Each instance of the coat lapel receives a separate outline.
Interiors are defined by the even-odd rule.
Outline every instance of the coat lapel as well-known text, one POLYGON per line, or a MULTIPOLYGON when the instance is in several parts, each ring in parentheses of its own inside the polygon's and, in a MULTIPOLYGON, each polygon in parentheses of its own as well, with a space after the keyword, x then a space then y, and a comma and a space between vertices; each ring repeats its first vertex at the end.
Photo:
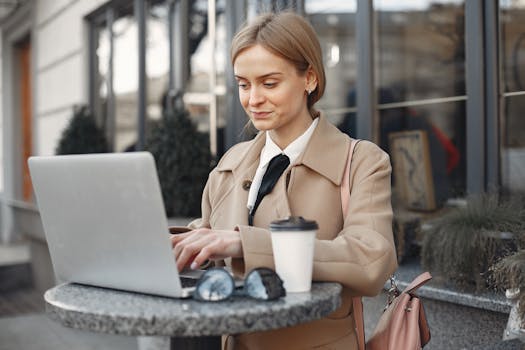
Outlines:
MULTIPOLYGON (((257 211, 254 220, 254 225, 260 227, 268 227, 270 222, 276 219, 286 217, 292 214, 288 198, 287 179, 294 176, 296 167, 304 166, 326 178, 338 186, 341 184, 342 177, 350 143, 349 138, 341 132, 321 115, 317 126, 304 151, 295 162, 292 167, 283 174, 277 183, 273 191, 265 197, 257 211)), ((222 172, 231 171, 233 176, 233 184, 225 195, 230 199, 220 203, 220 208, 215 208, 223 216, 228 216, 231 225, 247 225, 248 210, 246 206, 249 192, 246 185, 252 181, 259 163, 260 155, 266 139, 266 132, 260 132, 254 140, 250 141, 245 149, 237 155, 225 157, 218 164, 217 171, 222 172)))
POLYGON ((303 165, 332 181, 335 185, 340 186, 349 149, 350 143, 350 139, 346 134, 342 133, 321 114, 319 122, 305 150, 297 160, 295 165, 303 165))

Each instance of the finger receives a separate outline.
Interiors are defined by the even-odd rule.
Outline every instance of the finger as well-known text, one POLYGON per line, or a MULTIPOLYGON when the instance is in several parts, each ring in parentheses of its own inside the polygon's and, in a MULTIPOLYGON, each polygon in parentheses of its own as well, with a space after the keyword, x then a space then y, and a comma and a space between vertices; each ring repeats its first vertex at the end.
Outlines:
POLYGON ((185 245, 182 249, 180 253, 177 257, 177 266, 180 272, 187 265, 192 263, 194 256, 198 255, 201 251, 203 249, 210 243, 211 237, 209 236, 203 236, 191 243, 185 245))
POLYGON ((176 257, 176 262, 177 268, 180 272, 181 271, 188 265, 192 263, 193 259, 194 256, 197 255, 198 251, 197 249, 193 250, 190 246, 186 246, 181 250, 180 254, 176 257))
POLYGON ((201 249, 199 253, 194 256, 191 268, 195 269, 204 264, 209 260, 214 260, 227 258, 229 254, 225 254, 224 240, 219 237, 216 237, 201 249))
POLYGON ((172 249, 177 260, 182 250, 186 246, 194 242, 199 239, 200 239, 201 235, 196 231, 192 231, 182 236, 172 240, 172 249))
POLYGON ((170 238, 172 246, 172 248, 179 242, 185 239, 191 235, 194 231, 190 231, 188 232, 176 234, 172 234, 170 238))

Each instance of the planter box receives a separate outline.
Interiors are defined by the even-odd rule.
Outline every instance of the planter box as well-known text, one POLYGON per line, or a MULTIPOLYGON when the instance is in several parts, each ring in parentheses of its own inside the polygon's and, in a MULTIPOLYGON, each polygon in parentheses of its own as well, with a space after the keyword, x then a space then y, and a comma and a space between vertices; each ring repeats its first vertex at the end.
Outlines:
POLYGON ((511 310, 509 316, 503 337, 504 340, 519 339, 523 342, 525 342, 525 329, 522 327, 523 321, 520 316, 518 310, 519 306, 519 302, 514 298, 509 298, 513 305, 511 310))

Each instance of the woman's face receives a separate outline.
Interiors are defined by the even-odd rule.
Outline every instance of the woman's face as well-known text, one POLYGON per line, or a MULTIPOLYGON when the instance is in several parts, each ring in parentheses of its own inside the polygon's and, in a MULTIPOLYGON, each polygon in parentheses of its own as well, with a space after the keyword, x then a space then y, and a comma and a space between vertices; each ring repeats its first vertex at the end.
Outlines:
POLYGON ((272 130, 272 140, 275 136, 292 140, 302 134, 310 124, 312 119, 307 109, 307 89, 315 90, 316 84, 315 76, 311 70, 301 76, 290 62, 276 55, 259 45, 255 45, 241 52, 237 57, 234 63, 234 72, 239 88, 239 94, 240 102, 256 128, 260 130, 272 130))

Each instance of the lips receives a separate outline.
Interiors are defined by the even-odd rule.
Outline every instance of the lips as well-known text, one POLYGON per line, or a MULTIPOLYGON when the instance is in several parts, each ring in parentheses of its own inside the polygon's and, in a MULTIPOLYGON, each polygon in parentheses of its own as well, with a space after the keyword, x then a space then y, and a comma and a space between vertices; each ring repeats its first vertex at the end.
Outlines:
POLYGON ((268 117, 269 115, 270 117, 271 112, 262 112, 251 111, 253 118, 258 119, 263 119, 268 117))

